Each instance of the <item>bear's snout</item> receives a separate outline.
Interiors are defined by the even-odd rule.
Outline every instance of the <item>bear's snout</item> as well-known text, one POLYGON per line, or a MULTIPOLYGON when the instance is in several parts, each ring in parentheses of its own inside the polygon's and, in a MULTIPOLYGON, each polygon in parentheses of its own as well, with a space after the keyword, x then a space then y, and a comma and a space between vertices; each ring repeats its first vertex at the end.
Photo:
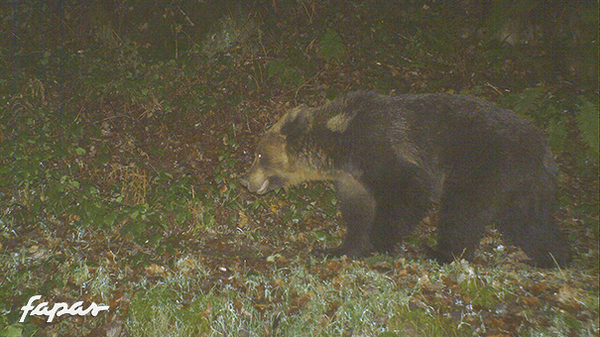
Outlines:
MULTIPOLYGON (((260 187, 255 190, 248 188, 252 191, 250 192, 254 192, 260 195, 261 195, 267 192, 268 190, 269 185, 269 181, 270 180, 266 179, 260 185, 260 187)), ((254 187, 256 187, 255 185, 254 187)))
POLYGON ((248 172, 244 177, 240 178, 240 183, 247 188, 250 192, 259 194, 260 195, 265 194, 269 189, 269 185, 270 185, 268 177, 265 176, 264 172, 260 169, 253 165, 248 172))

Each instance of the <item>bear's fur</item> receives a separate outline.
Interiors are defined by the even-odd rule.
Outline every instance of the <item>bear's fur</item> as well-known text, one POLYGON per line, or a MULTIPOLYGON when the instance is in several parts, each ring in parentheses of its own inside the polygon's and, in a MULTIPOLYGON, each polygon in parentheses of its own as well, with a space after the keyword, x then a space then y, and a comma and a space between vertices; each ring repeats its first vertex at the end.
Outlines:
POLYGON ((570 250, 565 237, 553 219, 557 170, 543 133, 531 123, 507 110, 483 100, 465 96, 445 94, 403 95, 392 97, 369 92, 353 92, 318 108, 298 107, 283 116, 266 134, 259 144, 254 161, 243 182, 251 192, 262 194, 274 189, 312 180, 333 180, 348 233, 340 247, 319 252, 335 256, 361 257, 376 251, 388 252, 421 221, 434 204, 438 205, 438 246, 432 250, 433 257, 442 262, 450 262, 456 258, 471 258, 487 225, 494 220, 499 231, 512 242, 523 249, 536 265, 543 267, 566 264, 570 258, 570 250))

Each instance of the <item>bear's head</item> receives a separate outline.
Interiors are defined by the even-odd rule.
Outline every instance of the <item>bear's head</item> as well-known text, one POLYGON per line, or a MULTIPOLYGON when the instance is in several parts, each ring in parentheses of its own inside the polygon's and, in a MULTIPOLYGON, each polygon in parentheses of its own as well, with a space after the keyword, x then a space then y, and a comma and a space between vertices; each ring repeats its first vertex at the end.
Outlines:
POLYGON ((311 110, 304 106, 301 106, 292 110, 281 118, 265 135, 259 143, 255 155, 251 168, 241 180, 242 184, 248 188, 250 192, 256 193, 261 195, 278 188, 291 186, 305 181, 322 179, 320 170, 315 168, 316 154, 314 150, 307 147, 305 141, 310 133, 312 126, 312 119, 311 110))
POLYGON ((288 178, 292 175, 290 161, 286 152, 285 137, 277 132, 268 132, 266 136, 261 140, 257 148, 252 166, 242 180, 242 184, 246 186, 250 192, 256 193, 261 195, 278 188, 287 186, 288 178))

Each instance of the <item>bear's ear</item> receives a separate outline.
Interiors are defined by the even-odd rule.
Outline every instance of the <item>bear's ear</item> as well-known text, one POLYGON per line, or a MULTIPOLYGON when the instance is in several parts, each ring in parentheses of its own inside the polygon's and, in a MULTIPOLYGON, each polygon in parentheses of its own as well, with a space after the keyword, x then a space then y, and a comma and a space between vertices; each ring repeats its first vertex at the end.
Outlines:
POLYGON ((285 117, 285 119, 281 127, 280 133, 285 136, 295 138, 299 137, 303 134, 307 133, 311 128, 311 124, 312 120, 311 111, 308 107, 304 105, 300 105, 289 112, 285 117))

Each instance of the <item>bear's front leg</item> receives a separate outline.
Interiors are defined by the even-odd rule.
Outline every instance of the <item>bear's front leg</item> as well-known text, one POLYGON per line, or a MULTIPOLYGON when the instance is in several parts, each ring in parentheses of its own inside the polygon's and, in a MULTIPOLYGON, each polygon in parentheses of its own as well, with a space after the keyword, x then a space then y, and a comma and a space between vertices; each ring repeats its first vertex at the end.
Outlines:
POLYGON ((369 235, 373 221, 375 217, 376 204, 374 198, 361 182, 349 175, 335 182, 336 194, 339 200, 343 219, 347 227, 347 232, 343 242, 339 247, 331 249, 316 249, 312 252, 318 256, 332 256, 339 257, 344 255, 354 258, 367 256, 375 250, 370 240, 369 235))

